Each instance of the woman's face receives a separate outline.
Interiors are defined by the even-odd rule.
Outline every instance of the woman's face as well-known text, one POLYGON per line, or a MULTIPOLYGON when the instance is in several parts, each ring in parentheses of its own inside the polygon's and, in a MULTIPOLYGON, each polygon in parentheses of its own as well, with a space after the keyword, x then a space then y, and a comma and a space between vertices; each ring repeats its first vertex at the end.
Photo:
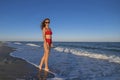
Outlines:
POLYGON ((49 20, 45 20, 45 25, 48 26, 50 22, 49 20))

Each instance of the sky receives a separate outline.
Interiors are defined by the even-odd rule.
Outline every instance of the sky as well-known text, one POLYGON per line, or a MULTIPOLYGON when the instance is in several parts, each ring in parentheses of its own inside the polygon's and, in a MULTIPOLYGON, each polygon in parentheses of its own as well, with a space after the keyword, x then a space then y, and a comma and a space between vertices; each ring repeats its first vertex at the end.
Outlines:
POLYGON ((43 41, 42 36, 42 32, 40 28, 40 23, 46 18, 50 18, 51 21, 50 26, 53 32, 53 41, 70 41, 97 42, 120 42, 120 0, 0 0, 0 41, 43 41))

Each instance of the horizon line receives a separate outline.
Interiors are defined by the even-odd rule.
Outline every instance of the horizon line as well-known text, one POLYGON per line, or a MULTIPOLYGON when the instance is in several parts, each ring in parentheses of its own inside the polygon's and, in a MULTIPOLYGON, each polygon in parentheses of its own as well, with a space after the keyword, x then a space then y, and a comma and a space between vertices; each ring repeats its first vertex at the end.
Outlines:
MULTIPOLYGON (((42 42, 44 41, 40 41, 32 40, 31 41, 25 40, 7 40, 5 41, 0 41, 1 42, 42 42)), ((120 41, 53 41, 53 43, 56 42, 120 42, 120 41)))

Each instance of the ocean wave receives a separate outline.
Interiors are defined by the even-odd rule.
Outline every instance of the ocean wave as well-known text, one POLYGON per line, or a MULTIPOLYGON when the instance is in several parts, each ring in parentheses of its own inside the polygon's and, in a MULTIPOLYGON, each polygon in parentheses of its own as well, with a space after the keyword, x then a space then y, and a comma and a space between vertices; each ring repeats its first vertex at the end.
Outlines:
POLYGON ((18 42, 14 42, 14 44, 18 44, 19 45, 23 43, 18 42))
POLYGON ((40 46, 32 43, 28 43, 25 45, 36 47, 40 47, 40 46))
POLYGON ((120 48, 119 43, 114 43, 114 44, 113 46, 111 42, 111 44, 107 43, 65 43, 61 44, 57 44, 57 46, 66 47, 75 48, 79 48, 89 50, 100 50, 109 51, 120 52, 120 48))
POLYGON ((120 48, 111 48, 105 47, 104 49, 112 51, 120 52, 120 48))
POLYGON ((116 48, 112 47, 114 48, 110 47, 112 48, 109 47, 99 46, 100 47, 96 46, 81 46, 80 48, 86 49, 99 50, 104 50, 111 51, 120 52, 120 48, 119 48, 114 47, 116 48))
POLYGON ((53 49, 59 52, 70 53, 71 53, 75 55, 82 56, 86 56, 87 57, 99 59, 108 60, 109 62, 113 62, 118 63, 120 64, 120 57, 118 56, 113 55, 115 54, 111 55, 108 55, 110 56, 103 54, 99 54, 86 51, 82 50, 78 49, 80 50, 70 48, 58 47, 57 47, 53 49))
MULTIPOLYGON (((102 80, 97 78, 99 78, 108 77, 114 74, 119 74, 120 66, 120 58, 119 56, 115 56, 114 53, 109 55, 101 54, 99 53, 100 49, 99 51, 98 49, 98 53, 90 52, 86 51, 85 49, 69 47, 63 46, 65 47, 60 46, 53 48, 52 47, 51 52, 49 62, 50 69, 55 73, 60 76, 60 79, 59 78, 59 77, 52 79, 49 80, 74 80, 74 79, 79 80, 102 80)), ((11 43, 12 44, 11 47, 15 47, 18 48, 18 49, 10 54, 15 57, 21 58, 34 65, 38 67, 40 59, 42 58, 44 52, 42 46, 41 48, 37 47, 30 47, 27 45, 26 44, 28 43, 23 43, 26 45, 18 45, 11 43), (36 49, 33 49, 34 48, 36 49)), ((34 42, 33 44, 35 44, 34 42)))

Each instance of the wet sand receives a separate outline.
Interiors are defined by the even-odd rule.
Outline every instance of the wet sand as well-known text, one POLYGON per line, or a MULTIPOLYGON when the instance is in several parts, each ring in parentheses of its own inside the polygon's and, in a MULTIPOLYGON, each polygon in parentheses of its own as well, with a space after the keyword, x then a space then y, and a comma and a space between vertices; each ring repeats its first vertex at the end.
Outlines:
POLYGON ((5 45, 0 43, 0 80, 21 80, 19 79, 25 80, 29 78, 35 78, 34 74, 35 76, 37 72, 37 68, 23 60, 18 58, 13 57, 9 55, 10 52, 15 51, 15 49, 10 47, 5 46, 5 45), (33 76, 30 76, 31 75, 33 76))
POLYGON ((40 73, 41 74, 40 70, 31 64, 27 62, 26 61, 19 58, 14 57, 10 56, 10 53, 16 50, 14 49, 16 48, 9 47, 5 45, 5 43, 0 42, 0 80, 43 80, 44 77, 44 80, 46 80, 46 78, 53 78, 54 76, 47 72, 46 71, 47 75, 45 73, 45 76, 42 71, 42 75, 43 74, 41 77, 40 73))

